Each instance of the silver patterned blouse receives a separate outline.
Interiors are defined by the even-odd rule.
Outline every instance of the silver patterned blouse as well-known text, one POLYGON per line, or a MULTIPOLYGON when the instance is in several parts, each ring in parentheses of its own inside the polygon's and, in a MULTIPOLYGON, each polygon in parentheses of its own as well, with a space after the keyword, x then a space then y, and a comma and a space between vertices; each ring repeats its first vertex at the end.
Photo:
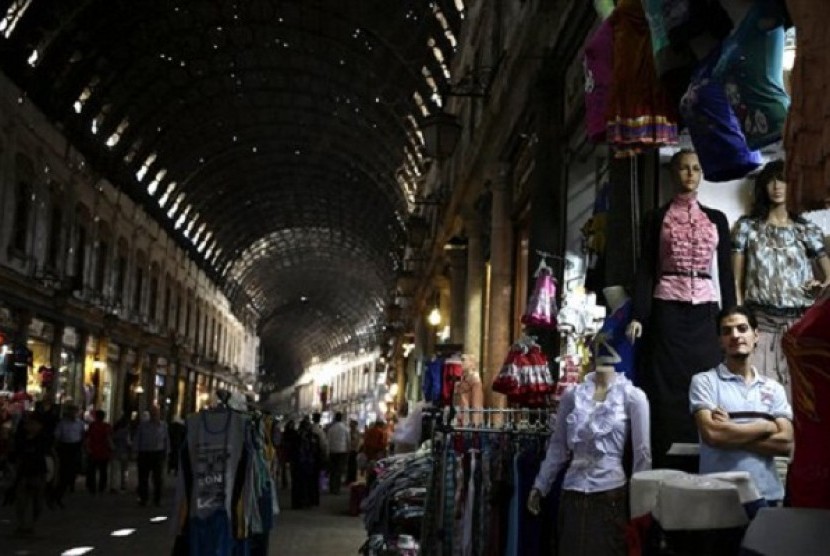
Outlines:
POLYGON ((826 254, 822 229, 810 222, 795 222, 787 226, 774 226, 755 218, 744 217, 739 220, 733 233, 733 251, 743 254, 745 258, 744 287, 744 302, 748 304, 782 309, 809 307, 813 301, 801 287, 814 278, 811 260, 826 254))

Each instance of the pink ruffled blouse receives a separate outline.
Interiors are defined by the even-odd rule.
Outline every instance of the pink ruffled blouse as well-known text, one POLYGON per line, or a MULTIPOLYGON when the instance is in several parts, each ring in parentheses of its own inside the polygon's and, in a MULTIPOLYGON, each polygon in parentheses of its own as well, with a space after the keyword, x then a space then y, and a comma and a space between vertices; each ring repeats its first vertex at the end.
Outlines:
POLYGON ((653 296, 663 300, 685 302, 695 304, 718 301, 718 295, 713 280, 713 261, 718 242, 718 235, 716 226, 701 209, 697 201, 697 194, 678 194, 673 200, 666 214, 662 225, 659 250, 661 274, 653 296), (693 271, 708 275, 708 277, 694 276, 687 274, 693 271), (672 273, 688 273, 682 275, 672 273))

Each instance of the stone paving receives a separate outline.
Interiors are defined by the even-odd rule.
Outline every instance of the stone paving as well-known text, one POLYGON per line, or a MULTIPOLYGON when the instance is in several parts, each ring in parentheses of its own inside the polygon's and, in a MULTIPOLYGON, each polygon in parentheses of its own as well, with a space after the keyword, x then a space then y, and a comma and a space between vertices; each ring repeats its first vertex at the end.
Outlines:
MULTIPOLYGON (((172 483, 175 479, 171 477, 161 507, 140 507, 133 491, 92 496, 83 489, 83 479, 78 479, 76 493, 67 493, 64 509, 45 509, 36 526, 35 534, 30 537, 15 536, 14 506, 0 507, 0 556, 69 556, 87 554, 94 556, 114 555, 159 556, 171 554, 173 542, 169 517, 173 495, 172 483), (115 531, 126 536, 112 536, 115 531)), ((348 495, 323 495, 321 507, 314 509, 297 511, 288 509, 287 491, 280 491, 280 504, 282 509, 270 538, 269 556, 340 556, 355 555, 365 538, 361 518, 347 515, 348 495)))

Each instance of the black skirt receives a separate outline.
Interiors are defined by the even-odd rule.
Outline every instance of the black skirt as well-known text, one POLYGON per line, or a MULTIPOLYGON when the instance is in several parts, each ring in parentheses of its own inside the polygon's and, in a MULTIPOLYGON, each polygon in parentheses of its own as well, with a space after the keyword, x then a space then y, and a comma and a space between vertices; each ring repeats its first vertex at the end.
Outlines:
POLYGON ((712 369, 722 361, 722 353, 719 345, 716 324, 718 305, 714 303, 694 304, 654 299, 650 316, 644 339, 644 349, 641 353, 641 364, 638 374, 639 385, 645 392, 650 402, 651 428, 651 444, 654 468, 677 468, 692 472, 698 472, 696 458, 678 458, 665 455, 673 443, 697 443, 699 438, 695 423, 689 408, 689 389, 692 376, 696 373, 712 369))

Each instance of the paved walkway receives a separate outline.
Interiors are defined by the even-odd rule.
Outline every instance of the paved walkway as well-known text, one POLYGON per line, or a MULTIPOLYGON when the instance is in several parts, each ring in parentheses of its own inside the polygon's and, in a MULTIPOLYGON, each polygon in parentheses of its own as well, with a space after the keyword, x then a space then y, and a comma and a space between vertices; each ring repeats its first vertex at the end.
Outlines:
MULTIPOLYGON (((169 516, 173 493, 172 484, 168 487, 166 497, 160 508, 138 506, 134 492, 91 496, 82 487, 83 481, 79 478, 76 493, 68 493, 65 499, 65 509, 45 510, 36 526, 34 537, 20 538, 14 535, 14 506, 0 507, 0 555, 5 556, 69 556, 87 554, 94 556, 126 555, 135 556, 166 556, 171 553, 172 545, 169 516), (126 536, 112 536, 117 530, 126 536)), ((269 555, 274 556, 354 556, 366 537, 361 518, 347 515, 348 495, 323 495, 321 508, 297 511, 288 509, 287 491, 280 491, 281 512, 271 535, 269 555)))

